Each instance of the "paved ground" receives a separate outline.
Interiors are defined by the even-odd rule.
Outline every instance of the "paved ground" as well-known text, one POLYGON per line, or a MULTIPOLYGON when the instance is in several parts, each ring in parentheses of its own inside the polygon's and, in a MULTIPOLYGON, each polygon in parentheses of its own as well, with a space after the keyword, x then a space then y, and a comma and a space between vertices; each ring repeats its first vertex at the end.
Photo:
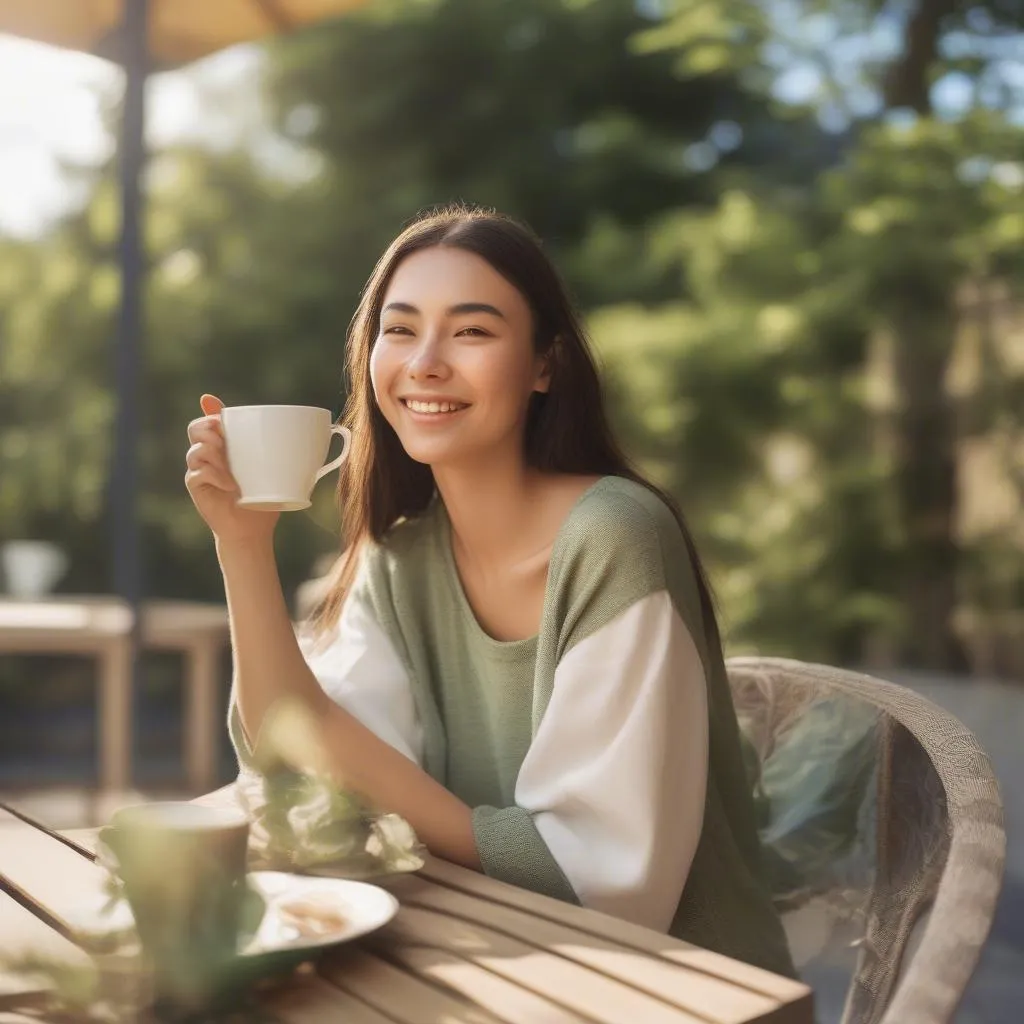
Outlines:
MULTIPOLYGON (((1024 684, 1013 686, 977 680, 969 681, 893 672, 891 679, 909 686, 953 713, 976 734, 992 761, 1002 789, 1009 846, 1004 888, 990 939, 955 1024, 1017 1024, 1024 1019, 1024 783, 1024 684)), ((106 820, 117 806, 137 801, 145 795, 137 793, 99 799, 81 789, 69 788, 18 796, 19 804, 57 828, 80 827, 106 820)), ((808 980, 817 988, 819 1024, 838 1024, 847 978, 838 962, 820 967, 808 980)))

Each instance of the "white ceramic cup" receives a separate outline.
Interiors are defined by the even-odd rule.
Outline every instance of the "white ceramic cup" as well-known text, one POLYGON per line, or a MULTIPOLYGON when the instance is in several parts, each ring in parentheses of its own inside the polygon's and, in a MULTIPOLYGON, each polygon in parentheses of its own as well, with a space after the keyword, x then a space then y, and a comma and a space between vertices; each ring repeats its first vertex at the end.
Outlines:
POLYGON ((9 592, 18 599, 38 599, 48 594, 67 569, 67 557, 59 547, 51 542, 31 540, 13 540, 3 544, 0 554, 9 592))
POLYGON ((279 405, 225 407, 220 413, 230 469, 241 491, 239 506, 266 511, 293 511, 310 507, 313 487, 327 473, 339 467, 348 455, 352 433, 346 428, 333 423, 330 410, 318 407, 279 405), (343 447, 339 456, 324 466, 331 440, 335 433, 343 438, 343 447))

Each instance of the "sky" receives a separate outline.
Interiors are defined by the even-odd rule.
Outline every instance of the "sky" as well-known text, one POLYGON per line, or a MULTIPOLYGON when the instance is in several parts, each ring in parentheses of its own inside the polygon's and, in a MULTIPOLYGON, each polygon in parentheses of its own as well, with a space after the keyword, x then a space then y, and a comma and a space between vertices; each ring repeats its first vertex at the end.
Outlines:
MULTIPOLYGON (((120 71, 108 61, 0 34, 0 233, 25 237, 39 233, 56 216, 82 200, 61 175, 60 160, 96 164, 109 157, 111 142, 101 119, 103 98, 117 97, 122 86, 120 71)), ((256 88, 243 88, 259 74, 259 48, 240 45, 183 70, 154 76, 150 81, 148 140, 156 148, 178 141, 199 138, 211 144, 231 145, 261 122, 256 88), (219 105, 216 98, 230 95, 230 104, 219 105)))

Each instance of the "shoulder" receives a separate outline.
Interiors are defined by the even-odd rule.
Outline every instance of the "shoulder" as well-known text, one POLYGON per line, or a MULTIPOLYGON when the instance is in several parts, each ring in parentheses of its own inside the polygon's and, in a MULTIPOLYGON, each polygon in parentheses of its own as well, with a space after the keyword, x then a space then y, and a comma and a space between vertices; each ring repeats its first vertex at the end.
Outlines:
POLYGON ((647 486, 619 477, 604 477, 582 495, 565 523, 551 560, 551 611, 559 620, 551 623, 568 647, 593 633, 651 595, 666 591, 689 625, 696 592, 695 573, 678 518, 666 502, 647 486))
POLYGON ((663 498, 651 488, 641 483, 620 476, 603 476, 583 493, 573 511, 573 517, 584 523, 599 524, 607 528, 617 528, 626 536, 635 529, 667 536, 680 532, 678 521, 673 511, 663 498))
POLYGON ((674 558, 685 546, 681 526, 674 512, 660 496, 647 486, 622 477, 606 476, 598 481, 583 494, 569 515, 562 536, 563 555, 576 560, 623 568, 630 564, 654 576, 651 584, 666 585, 663 571, 666 560, 674 558))

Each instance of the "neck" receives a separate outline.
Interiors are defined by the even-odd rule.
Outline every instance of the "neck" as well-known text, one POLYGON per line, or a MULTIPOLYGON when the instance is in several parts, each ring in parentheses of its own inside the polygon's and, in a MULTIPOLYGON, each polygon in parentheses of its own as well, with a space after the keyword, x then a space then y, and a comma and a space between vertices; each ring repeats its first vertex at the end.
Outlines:
POLYGON ((534 497, 541 474, 523 464, 522 458, 516 453, 516 459, 488 458, 485 464, 455 467, 437 467, 434 471, 435 482, 451 522, 454 544, 478 563, 491 563, 507 555, 510 548, 530 534, 531 513, 537 511, 534 497))

